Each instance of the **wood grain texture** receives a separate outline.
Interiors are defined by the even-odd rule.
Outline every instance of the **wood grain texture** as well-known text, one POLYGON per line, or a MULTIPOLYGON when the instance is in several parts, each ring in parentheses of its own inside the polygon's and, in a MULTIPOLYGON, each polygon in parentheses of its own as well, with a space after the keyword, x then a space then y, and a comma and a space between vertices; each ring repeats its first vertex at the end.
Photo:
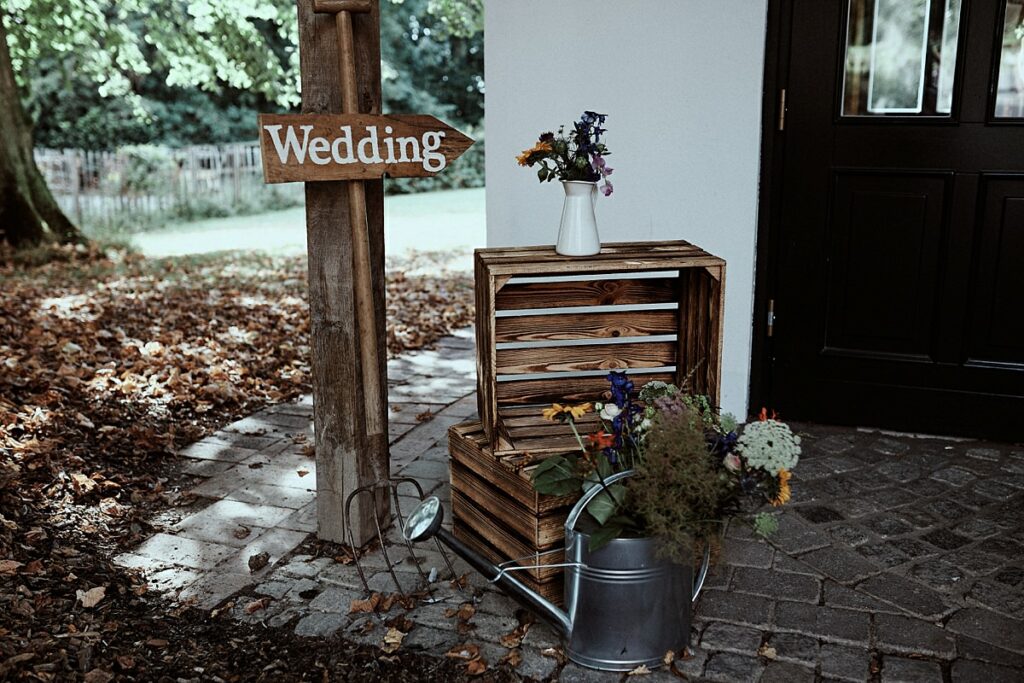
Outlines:
POLYGON ((564 523, 567 517, 569 508, 561 508, 545 513, 532 512, 491 484, 456 462, 451 463, 451 483, 452 489, 461 493, 492 518, 520 536, 534 548, 545 550, 564 542, 564 523))
POLYGON ((413 158, 412 143, 400 143, 399 138, 415 138, 419 157, 422 153, 423 133, 442 132, 444 137, 435 151, 445 157, 445 169, 473 144, 474 140, 430 115, 310 114, 293 115, 281 114, 260 114, 259 119, 259 135, 265 183, 313 181, 380 179, 385 173, 391 177, 419 177, 435 175, 443 170, 430 171, 419 161, 401 161, 403 146, 408 160, 413 158), (383 161, 376 163, 363 163, 356 157, 353 163, 337 163, 328 148, 317 152, 316 157, 326 163, 316 164, 311 157, 308 146, 313 139, 322 138, 330 144, 342 137, 342 127, 349 127, 351 134, 345 144, 339 144, 339 155, 346 159, 349 150, 354 156, 360 140, 367 135, 367 127, 377 131, 378 148, 383 161), (282 162, 274 137, 283 145, 290 126, 301 145, 306 135, 299 126, 312 126, 306 141, 305 154, 301 162, 290 148, 286 148, 287 158, 282 162), (392 140, 394 161, 388 163, 387 137, 392 140), (386 133, 385 127, 392 127, 392 133, 386 133), (267 127, 282 126, 277 130, 267 127))
MULTIPOLYGON (((553 402, 575 402, 607 400, 608 395, 608 381, 603 375, 594 377, 569 377, 562 379, 550 379, 503 381, 496 384, 495 393, 499 405, 547 404, 553 402)), ((636 376, 635 382, 659 381, 672 382, 676 379, 674 373, 650 373, 636 376)))
MULTIPOLYGON (((557 559, 565 555, 561 553, 552 553, 548 555, 541 555, 539 550, 526 542, 485 511, 476 506, 472 501, 454 487, 451 493, 453 516, 461 524, 470 528, 501 553, 502 561, 523 558, 519 561, 524 565, 533 564, 555 564, 563 560, 557 559)), ((537 581, 553 580, 561 575, 562 569, 541 567, 516 573, 530 575, 537 581)))
MULTIPOLYGON (((524 467, 510 467, 503 464, 507 456, 523 455, 518 452, 509 454, 503 453, 499 456, 491 447, 479 421, 468 421, 449 428, 449 449, 452 459, 470 470, 479 477, 491 483, 504 494, 513 498, 533 513, 540 514, 560 508, 572 505, 578 496, 563 496, 559 497, 540 495, 534 490, 528 473, 524 473, 524 467)), ((556 451, 542 454, 548 456, 557 454, 556 451)))
MULTIPOLYGON (((344 499, 348 492, 388 474, 387 438, 368 439, 365 432, 366 415, 361 387, 363 372, 356 350, 360 324, 374 326, 378 339, 386 339, 384 313, 383 186, 380 180, 364 183, 367 222, 369 227, 369 255, 375 314, 371 320, 359 320, 355 313, 351 223, 348 190, 341 182, 311 183, 306 185, 307 239, 309 263, 312 363, 317 464, 317 503, 318 535, 327 541, 346 542, 344 499)), ((333 15, 316 15, 311 0, 297 0, 304 114, 339 112, 342 104, 336 27, 333 15)), ((379 13, 375 1, 372 12, 353 16, 359 106, 365 111, 380 111, 379 13)), ((374 509, 368 498, 359 498, 353 506, 353 527, 358 545, 372 537, 374 509)), ((386 387, 386 364, 380 353, 377 370, 381 385, 386 387)), ((379 419, 386 425, 386 402, 381 402, 379 419)), ((379 513, 386 516, 387 501, 382 498, 379 513)))
MULTIPOLYGON (((635 242, 606 244, 599 255, 569 258, 556 254, 551 246, 476 249, 475 255, 477 318, 478 411, 489 443, 499 451, 516 451, 522 444, 534 448, 563 445, 565 435, 546 428, 525 432, 504 422, 509 407, 601 400, 607 396, 607 381, 601 377, 508 380, 512 375, 536 372, 621 369, 646 370, 675 365, 677 372, 635 375, 638 386, 650 380, 678 382, 696 367, 692 378, 693 390, 707 392, 716 403, 720 400, 721 355, 725 261, 685 241, 651 243, 635 242), (599 344, 528 346, 532 343, 647 336, 676 334, 676 342, 627 342, 618 349, 599 344), (564 282, 515 282, 515 277, 558 277, 587 275, 587 280, 564 282), (617 305, 622 309, 596 313, 570 310, 583 305, 617 305), (677 310, 641 310, 643 304, 672 304, 677 310), (554 313, 530 314, 531 308, 566 308, 554 313), (529 345, 518 349, 497 348, 509 342, 529 345), (524 311, 524 315, 497 315, 498 311, 524 311), (625 273, 650 277, 622 278, 625 273)), ((530 463, 530 455, 520 459, 530 463)))
POLYGON ((618 370, 656 368, 674 365, 677 358, 677 346, 674 342, 642 342, 634 343, 510 349, 500 349, 496 351, 496 371, 499 376, 534 373, 559 372, 574 372, 600 370, 618 370))
POLYGON ((708 395, 713 405, 720 405, 721 368, 724 295, 725 268, 723 264, 714 269, 695 268, 682 271, 680 277, 682 283, 679 313, 679 362, 676 380, 677 385, 688 381, 690 392, 708 395))
POLYGON ((645 310, 601 313, 583 313, 552 315, 531 315, 499 317, 494 320, 494 335, 496 343, 581 340, 590 339, 607 339, 676 334, 678 330, 678 313, 674 310, 645 310))
MULTIPOLYGON (((560 606, 564 604, 563 596, 564 586, 564 571, 553 570, 547 579, 542 582, 535 580, 531 574, 523 572, 516 572, 517 578, 532 590, 556 605, 560 606)), ((456 520, 453 526, 454 536, 496 565, 512 558, 497 550, 483 539, 477 532, 467 525, 456 520)), ((564 561, 564 554, 551 554, 555 561, 560 562, 564 561)))
POLYGON ((599 279, 583 281, 531 283, 523 284, 509 283, 496 293, 495 306, 498 311, 586 306, 668 303, 674 303, 678 297, 675 278, 653 278, 649 279, 599 279))

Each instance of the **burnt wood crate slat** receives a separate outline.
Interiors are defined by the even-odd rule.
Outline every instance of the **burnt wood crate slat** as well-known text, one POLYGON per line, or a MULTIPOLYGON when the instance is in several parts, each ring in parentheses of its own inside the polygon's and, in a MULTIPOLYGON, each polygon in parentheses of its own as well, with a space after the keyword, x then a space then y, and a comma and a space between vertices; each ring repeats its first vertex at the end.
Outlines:
MULTIPOLYGON (((576 402, 602 400, 608 388, 608 382, 604 374, 598 376, 557 378, 547 379, 512 381, 499 381, 490 394, 495 397, 498 408, 497 413, 505 406, 534 404, 539 406, 536 411, 539 415, 544 405, 554 402, 576 402)), ((651 381, 674 382, 677 378, 676 372, 661 372, 663 373, 639 374, 635 376, 635 382, 644 383, 651 381)))
POLYGON ((675 334, 678 330, 678 310, 653 310, 603 313, 577 313, 560 316, 542 315, 530 315, 497 318, 494 323, 494 337, 496 343, 569 341, 578 340, 640 337, 675 334))
MULTIPOLYGON (((493 563, 497 564, 506 560, 505 556, 492 546, 470 527, 456 519, 453 525, 453 530, 456 537, 472 549, 479 553, 493 563)), ((516 578, 538 594, 557 605, 563 605, 564 579, 564 574, 557 574, 543 582, 535 580, 528 572, 515 572, 516 578)))
MULTIPOLYGON (((494 562, 517 561, 520 566, 560 564, 564 555, 561 551, 564 541, 564 522, 578 495, 554 497, 540 495, 532 487, 531 476, 538 463, 546 457, 567 452, 570 448, 540 448, 528 451, 497 451, 490 447, 479 421, 468 421, 449 428, 449 438, 452 508, 456 535, 494 562)), ((515 574, 546 594, 561 596, 562 567, 518 570, 515 574)))
POLYGON ((496 310, 516 310, 566 307, 664 303, 677 302, 676 278, 652 278, 648 279, 613 279, 516 284, 507 284, 495 294, 496 310))
POLYGON ((488 443, 499 451, 563 448, 575 443, 565 428, 535 429, 520 417, 538 416, 546 404, 603 400, 607 395, 606 370, 625 370, 639 389, 646 381, 689 382, 690 391, 708 395, 714 404, 719 402, 725 262, 688 242, 607 244, 597 256, 568 258, 556 254, 551 246, 481 249, 475 252, 478 409, 488 443))
POLYGON ((496 370, 499 375, 604 370, 623 370, 633 368, 659 368, 674 364, 677 357, 677 346, 674 342, 634 343, 505 349, 497 349, 496 370))

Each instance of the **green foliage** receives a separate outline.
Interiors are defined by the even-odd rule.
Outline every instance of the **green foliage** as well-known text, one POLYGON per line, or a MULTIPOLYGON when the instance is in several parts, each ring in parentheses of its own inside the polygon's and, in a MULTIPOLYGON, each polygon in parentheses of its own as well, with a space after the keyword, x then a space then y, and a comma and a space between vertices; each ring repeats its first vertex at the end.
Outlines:
POLYGON ((483 132, 475 133, 470 129, 465 132, 477 141, 468 150, 441 173, 433 176, 414 178, 397 178, 386 180, 388 194, 406 194, 442 190, 483 187, 485 181, 484 136, 483 132))
POLYGON ((459 18, 472 16, 480 0, 390 0, 381 6, 381 41, 384 111, 395 113, 428 113, 459 126, 479 126, 483 119, 483 44, 482 21, 459 18))
POLYGON ((297 31, 292 0, 168 0, 156 3, 140 0, 80 0, 70 3, 53 0, 7 0, 8 10, 4 15, 14 69, 26 87, 34 73, 31 64, 53 60, 72 59, 74 71, 94 80, 102 96, 131 96, 136 80, 155 71, 166 73, 165 81, 168 86, 196 86, 213 91, 225 86, 253 91, 284 105, 297 103, 297 50, 275 50, 279 42, 268 38, 274 34, 294 46, 297 31))
POLYGON ((140 194, 153 191, 171 182, 176 164, 168 148, 152 145, 130 145, 120 148, 120 156, 125 162, 115 171, 105 176, 104 181, 108 186, 105 190, 123 195, 140 194))
MULTIPOLYGON (((50 148, 112 149, 120 145, 159 144, 173 146, 220 143, 256 139, 256 111, 285 111, 298 103, 296 29, 294 0, 174 0, 153 4, 135 0, 81 0, 68 7, 53 0, 7 0, 11 10, 4 15, 14 65, 26 97, 26 106, 35 121, 35 144, 50 148)), ((483 139, 479 130, 483 116, 483 9, 481 0, 383 0, 381 17, 384 111, 428 113, 449 121, 479 141, 444 173, 432 177, 390 180, 389 191, 394 194, 482 186, 484 179, 483 139)))
POLYGON ((775 533, 779 527, 779 523, 777 517, 766 512, 762 512, 755 515, 753 519, 753 530, 757 535, 765 538, 775 533))
POLYGON ((708 452, 700 414, 689 408, 680 411, 660 413, 655 419, 655 425, 647 437, 645 457, 636 464, 636 474, 626 481, 636 513, 646 522, 646 531, 662 540, 662 551, 667 558, 680 563, 689 563, 695 543, 702 539, 713 539, 720 530, 722 513, 721 506, 728 493, 729 480, 721 476, 708 452))
POLYGON ((534 470, 532 474, 532 482, 535 489, 542 495, 563 496, 579 491, 580 487, 580 479, 576 472, 576 465, 575 461, 563 456, 555 456, 543 460, 534 470))

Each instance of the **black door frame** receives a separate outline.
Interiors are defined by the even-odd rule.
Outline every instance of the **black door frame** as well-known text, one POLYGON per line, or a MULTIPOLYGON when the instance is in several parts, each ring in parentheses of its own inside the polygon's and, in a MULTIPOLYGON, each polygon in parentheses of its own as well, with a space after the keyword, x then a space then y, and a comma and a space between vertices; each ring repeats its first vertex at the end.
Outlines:
POLYGON ((771 378, 771 365, 774 351, 769 333, 770 301, 773 297, 777 282, 774 266, 778 259, 780 241, 778 225, 778 214, 783 190, 784 132, 780 128, 785 115, 784 91, 789 68, 791 0, 768 0, 762 98, 761 143, 755 261, 753 334, 752 338, 748 412, 755 415, 763 407, 772 408, 769 404, 772 395, 771 378))

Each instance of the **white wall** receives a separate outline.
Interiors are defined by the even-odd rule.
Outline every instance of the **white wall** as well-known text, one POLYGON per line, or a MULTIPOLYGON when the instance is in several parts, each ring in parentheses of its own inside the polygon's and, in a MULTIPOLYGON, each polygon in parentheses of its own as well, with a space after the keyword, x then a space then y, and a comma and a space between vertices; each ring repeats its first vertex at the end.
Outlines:
POLYGON ((517 167, 514 156, 534 142, 539 133, 573 121, 585 108, 609 114, 607 136, 615 193, 598 201, 598 221, 603 241, 686 239, 727 260, 723 408, 742 418, 747 414, 760 139, 760 112, 767 0, 487 0, 485 33, 487 218, 489 246, 552 244, 556 237, 563 191, 557 183, 539 185, 533 170, 517 167))

